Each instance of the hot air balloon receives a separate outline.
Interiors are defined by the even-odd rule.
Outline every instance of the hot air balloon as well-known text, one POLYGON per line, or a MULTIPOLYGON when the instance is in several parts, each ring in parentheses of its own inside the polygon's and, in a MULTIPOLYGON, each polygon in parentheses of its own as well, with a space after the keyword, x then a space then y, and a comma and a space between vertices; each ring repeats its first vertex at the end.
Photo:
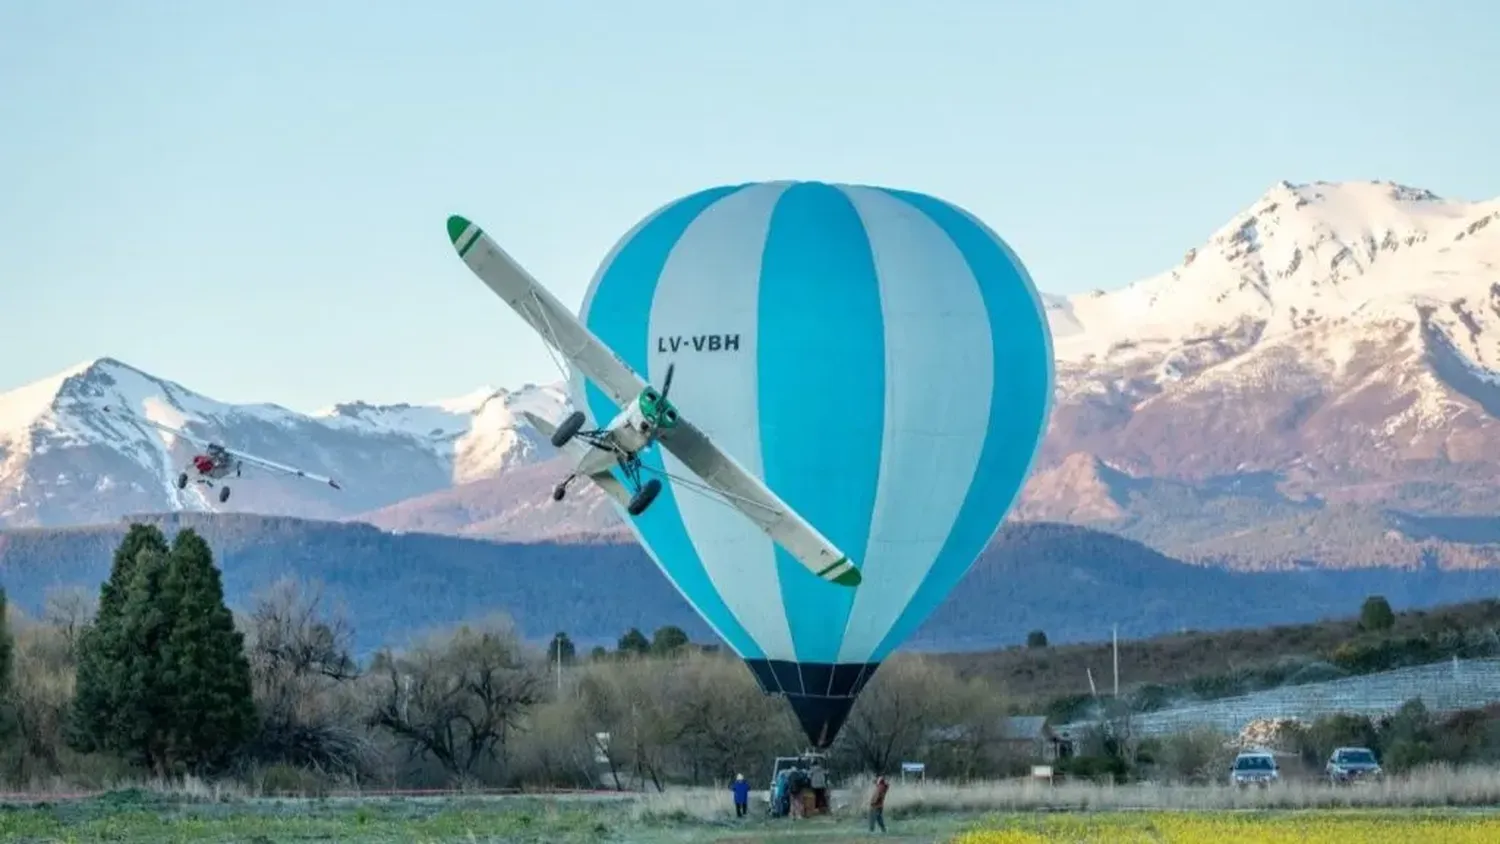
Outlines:
MULTIPOLYGON (((1051 339, 1038 293, 1014 251, 972 214, 930 195, 877 187, 782 181, 713 187, 664 205, 630 230, 604 259, 587 293, 579 318, 634 369, 655 384, 675 362, 675 405, 860 565, 864 583, 854 590, 819 580, 734 509, 669 480, 648 512, 626 520, 662 571, 711 627, 747 663, 765 692, 786 696, 810 742, 821 750, 831 745, 858 695, 880 664, 939 607, 995 533, 1028 475, 1050 412, 1053 383, 1051 339)), ((576 370, 572 374, 573 402, 597 426, 619 410, 576 370)), ((655 470, 690 478, 691 474, 660 448, 642 457, 655 470)))

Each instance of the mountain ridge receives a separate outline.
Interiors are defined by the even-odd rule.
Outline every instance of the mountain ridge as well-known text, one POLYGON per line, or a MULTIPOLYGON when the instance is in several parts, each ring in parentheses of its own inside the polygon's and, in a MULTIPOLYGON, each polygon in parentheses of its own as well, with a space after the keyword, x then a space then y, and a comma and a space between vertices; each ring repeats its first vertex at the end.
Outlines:
MULTIPOLYGON (((1119 532, 1192 562, 1239 567, 1405 567, 1500 566, 1500 544, 1472 541, 1475 531, 1408 530, 1422 518, 1481 518, 1500 510, 1500 423, 1500 199, 1468 203, 1392 182, 1278 183, 1188 251, 1174 268, 1114 290, 1044 297, 1057 359, 1057 399, 1036 466, 1011 519, 1069 522, 1119 532)), ((244 406, 246 450, 256 435, 323 470, 338 463, 361 467, 360 492, 334 499, 292 484, 236 492, 236 508, 364 521, 392 529, 431 529, 459 535, 546 541, 553 537, 618 536, 625 530, 614 510, 588 485, 557 506, 545 494, 561 467, 548 443, 512 414, 518 400, 555 419, 568 406, 564 384, 516 391, 480 391, 445 405, 340 403, 302 421, 308 436, 272 438, 275 426, 254 421, 285 410, 272 405, 244 406)), ((52 443, 36 457, 5 438, 7 411, 47 393, 30 385, 0 395, 0 525, 76 523, 169 505, 145 489, 169 476, 144 470, 115 481, 117 492, 105 497, 88 491, 119 466, 157 466, 165 460, 129 437, 110 454, 82 452, 71 464, 47 424, 27 428, 25 442, 52 443), (57 475, 77 476, 68 490, 57 475)))

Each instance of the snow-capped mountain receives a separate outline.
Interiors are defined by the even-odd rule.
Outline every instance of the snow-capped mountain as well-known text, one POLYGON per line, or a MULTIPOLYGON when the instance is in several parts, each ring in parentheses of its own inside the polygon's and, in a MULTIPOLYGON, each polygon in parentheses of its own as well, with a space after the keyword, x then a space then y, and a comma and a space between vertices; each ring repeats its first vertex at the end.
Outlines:
MULTIPOLYGON (((1500 219, 1500 200, 1478 203, 1446 200, 1424 190, 1388 183, 1317 183, 1296 186, 1282 181, 1185 256, 1174 269, 1118 290, 1047 299, 1059 360, 1074 363, 1115 361, 1173 350, 1257 324, 1257 337, 1290 334, 1317 323, 1347 319, 1365 321, 1405 313, 1412 302, 1446 303, 1475 291, 1466 289, 1493 279, 1500 243, 1490 225, 1500 219)), ((1496 363, 1492 349, 1481 362, 1496 363)))
MULTIPOLYGON (((1057 404, 1043 455, 1015 515, 1109 526, 1184 556, 1225 559, 1260 554, 1287 560, 1318 559, 1340 565, 1415 564, 1426 546, 1392 527, 1384 511, 1475 513, 1500 509, 1500 424, 1500 201, 1472 203, 1440 198, 1428 191, 1380 182, 1293 185, 1282 181, 1165 272, 1111 292, 1044 296, 1058 357, 1057 404)), ((535 530, 601 531, 618 525, 612 509, 595 507, 586 486, 542 519, 527 511, 546 493, 538 480, 522 495, 520 474, 404 503, 367 517, 380 525, 530 538, 535 530)))
MULTIPOLYGON (((1248 206, 1167 272, 1110 292, 1045 297, 1057 358, 1057 402, 1043 455, 1016 515, 1108 526, 1183 557, 1225 559, 1256 554, 1345 564, 1413 564, 1432 542, 1406 534, 1388 513, 1482 514, 1500 506, 1500 267, 1500 200, 1466 203, 1392 183, 1282 183, 1248 206)), ((567 403, 562 385, 479 391, 445 403, 384 406, 349 401, 308 417, 271 405, 230 407, 107 358, 0 396, 0 526, 91 521, 137 511, 207 506, 192 490, 181 496, 166 481, 190 452, 149 428, 106 418, 99 406, 114 403, 171 424, 190 417, 189 430, 256 454, 336 477, 347 486, 342 494, 304 481, 261 475, 238 483, 229 509, 366 520, 382 527, 530 539, 620 531, 618 516, 588 484, 555 505, 546 493, 561 471, 548 444, 512 415, 523 406, 557 419, 567 403)), ((1454 564, 1491 564, 1474 556, 1454 564)))
POLYGON ((549 445, 515 417, 522 408, 555 418, 567 402, 560 387, 527 387, 514 392, 488 389, 451 401, 425 405, 376 406, 352 401, 308 416, 274 405, 229 405, 106 357, 0 395, 0 526, 47 526, 114 519, 130 513, 185 509, 222 509, 218 502, 195 484, 180 492, 172 481, 197 449, 191 444, 142 422, 149 419, 203 439, 340 480, 342 490, 254 469, 229 482, 234 493, 223 509, 330 518, 355 514, 501 472, 551 453, 549 445))
POLYGON ((1323 471, 1364 470, 1409 458, 1465 461, 1467 450, 1457 442, 1494 423, 1484 407, 1499 407, 1500 321, 1500 200, 1478 203, 1444 200, 1426 191, 1389 183, 1291 184, 1279 183, 1169 271, 1113 292, 1097 292, 1049 301, 1059 372, 1059 410, 1048 454, 1056 460, 1071 450, 1107 455, 1135 471, 1188 477, 1319 464, 1323 471))
POLYGON ((1161 509, 1173 507, 1180 529, 1153 531, 1150 541, 1182 556, 1235 557, 1245 553, 1365 564, 1376 558, 1414 565, 1422 549, 1377 547, 1410 539, 1391 526, 1391 512, 1483 515, 1500 507, 1500 488, 1493 483, 1500 457, 1500 200, 1464 203, 1400 184, 1366 183, 1278 184, 1165 273, 1118 290, 1049 299, 1058 367, 1057 408, 1040 467, 1021 512, 1040 519, 1075 511, 1081 496, 1092 499, 1096 523, 1161 524, 1161 509))

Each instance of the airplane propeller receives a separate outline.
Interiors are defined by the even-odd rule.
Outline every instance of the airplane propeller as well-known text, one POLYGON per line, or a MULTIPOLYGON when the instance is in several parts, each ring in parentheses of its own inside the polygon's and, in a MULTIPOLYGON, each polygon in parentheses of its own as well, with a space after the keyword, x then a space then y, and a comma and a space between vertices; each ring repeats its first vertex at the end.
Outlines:
POLYGON ((664 403, 666 401, 672 381, 675 367, 675 363, 669 363, 667 371, 665 375, 663 386, 661 390, 661 398, 664 403))

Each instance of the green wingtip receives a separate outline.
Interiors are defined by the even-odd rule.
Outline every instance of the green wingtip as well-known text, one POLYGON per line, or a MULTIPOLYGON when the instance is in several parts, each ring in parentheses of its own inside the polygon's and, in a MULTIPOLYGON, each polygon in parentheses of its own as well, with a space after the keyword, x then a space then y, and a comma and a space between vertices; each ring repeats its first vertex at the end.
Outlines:
POLYGON ((460 238, 470 225, 470 222, 464 217, 457 215, 451 215, 447 221, 447 232, 451 242, 456 246, 460 238))
POLYGON ((847 570, 831 582, 840 585, 850 587, 858 586, 862 581, 862 576, 859 569, 852 566, 847 570))

